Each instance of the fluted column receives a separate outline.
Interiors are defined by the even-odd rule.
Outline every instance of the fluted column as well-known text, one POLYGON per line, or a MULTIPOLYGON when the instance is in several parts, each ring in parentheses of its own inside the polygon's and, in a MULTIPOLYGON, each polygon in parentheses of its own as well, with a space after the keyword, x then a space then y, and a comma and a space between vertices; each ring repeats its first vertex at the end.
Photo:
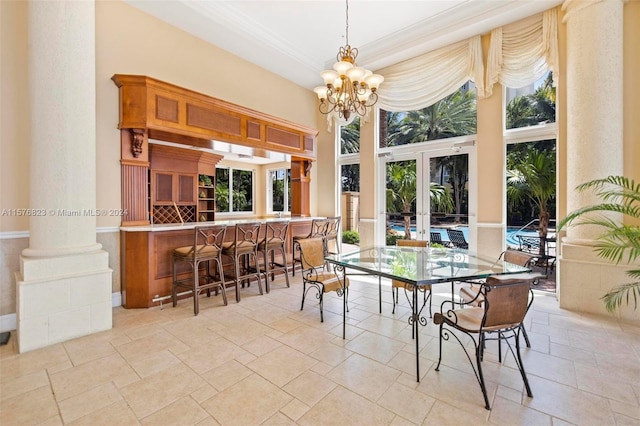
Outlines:
POLYGON ((111 271, 108 267, 108 255, 96 241, 96 139, 95 40, 95 4, 91 1, 29 1, 29 87, 31 144, 30 149, 30 206, 31 210, 29 247, 22 252, 21 269, 16 275, 18 338, 21 352, 105 329, 111 328, 111 271))
MULTIPOLYGON (((599 202, 591 192, 578 192, 574 190, 579 184, 595 179, 622 174, 623 168, 623 0, 569 0, 563 6, 566 12, 564 21, 567 26, 567 57, 566 61, 567 77, 567 207, 568 211, 599 202)), ((581 226, 567 229, 568 240, 592 239, 602 231, 595 227, 581 226)))

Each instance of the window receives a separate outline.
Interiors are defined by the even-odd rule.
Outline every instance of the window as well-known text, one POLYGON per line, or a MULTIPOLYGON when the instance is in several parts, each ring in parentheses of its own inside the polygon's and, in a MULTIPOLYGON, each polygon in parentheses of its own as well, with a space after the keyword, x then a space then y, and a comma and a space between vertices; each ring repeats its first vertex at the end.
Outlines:
POLYGON ((412 144, 460 136, 474 135, 477 130, 477 107, 475 86, 469 81, 457 91, 431 105, 416 111, 400 112, 380 111, 380 142, 381 148, 412 144))
POLYGON ((340 128, 340 155, 353 154, 358 154, 360 147, 360 118, 356 117, 351 123, 340 128))
POLYGON ((216 186, 215 190, 216 206, 216 211, 221 213, 232 212, 254 212, 253 199, 253 170, 247 170, 228 168, 216 168, 216 186))
POLYGON ((280 169, 268 170, 268 184, 268 191, 267 212, 289 212, 291 208, 290 199, 290 191, 291 169, 280 169))
POLYGON ((506 129, 511 129, 532 126, 549 123, 555 123, 556 119, 555 112, 556 91, 552 84, 552 73, 549 72, 539 80, 527 86, 519 88, 505 88, 505 103, 506 107, 505 116, 505 123, 506 129))

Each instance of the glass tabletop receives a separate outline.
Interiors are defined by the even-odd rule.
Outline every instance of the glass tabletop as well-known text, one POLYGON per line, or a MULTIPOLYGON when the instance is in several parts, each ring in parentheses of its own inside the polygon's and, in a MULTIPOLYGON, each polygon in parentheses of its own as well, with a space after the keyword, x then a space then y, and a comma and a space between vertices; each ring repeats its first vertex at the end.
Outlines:
POLYGON ((367 273, 418 285, 422 285, 448 281, 483 278, 493 275, 513 274, 531 272, 528 268, 495 259, 482 256, 467 250, 452 248, 432 248, 388 246, 376 246, 340 254, 328 255, 325 259, 333 264, 367 273))

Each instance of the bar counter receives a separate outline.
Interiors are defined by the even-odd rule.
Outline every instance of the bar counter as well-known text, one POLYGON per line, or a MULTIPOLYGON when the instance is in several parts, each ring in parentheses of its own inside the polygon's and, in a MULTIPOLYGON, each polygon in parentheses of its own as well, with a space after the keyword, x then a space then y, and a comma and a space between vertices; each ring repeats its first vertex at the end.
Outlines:
MULTIPOLYGON (((157 299, 171 295, 172 287, 173 250, 178 247, 193 245, 194 237, 194 228, 198 226, 217 225, 225 225, 229 227, 226 236, 226 241, 232 241, 234 237, 234 231, 232 227, 239 223, 258 222, 290 221, 288 236, 287 250, 289 257, 292 252, 292 242, 293 236, 308 235, 311 229, 311 223, 314 217, 270 217, 268 218, 253 218, 230 220, 220 220, 204 222, 193 222, 181 224, 162 224, 121 227, 121 261, 122 293, 123 307, 128 308, 146 308, 158 305, 157 299)), ((189 273, 188 265, 182 265, 178 271, 180 275, 189 273)))

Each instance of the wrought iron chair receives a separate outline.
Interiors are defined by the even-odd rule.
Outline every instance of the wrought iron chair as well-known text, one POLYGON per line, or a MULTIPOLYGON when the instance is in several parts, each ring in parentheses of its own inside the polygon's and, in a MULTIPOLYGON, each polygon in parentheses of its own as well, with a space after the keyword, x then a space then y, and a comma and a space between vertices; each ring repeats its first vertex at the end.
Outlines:
POLYGON ((442 360, 442 348, 443 340, 449 340, 452 335, 460 344, 467 355, 483 394, 486 410, 490 408, 482 367, 483 355, 486 341, 489 334, 496 333, 499 342, 505 341, 514 358, 523 380, 528 397, 533 397, 521 358, 519 333, 523 329, 522 324, 529 305, 529 300, 533 295, 528 281, 508 275, 490 277, 481 286, 478 296, 483 298, 482 306, 474 306, 475 299, 467 303, 473 306, 465 309, 453 309, 454 301, 444 301, 441 307, 441 312, 434 315, 434 323, 439 325, 439 361, 434 371, 438 371, 442 360), (466 342, 461 340, 454 331, 459 331, 470 337, 474 344, 475 354, 475 365, 467 351, 466 342), (508 339, 515 338, 515 353, 508 339), (447 304, 451 305, 451 309, 444 309, 447 304))
POLYGON ((340 241, 340 234, 341 216, 327 218, 330 221, 328 222, 324 237, 325 243, 325 254, 338 254, 341 252, 340 241))
MULTIPOLYGON (((532 267, 535 263, 536 257, 530 254, 516 250, 507 249, 499 256, 498 260, 502 259, 506 262, 525 267, 532 267)), ((473 282, 467 282, 471 285, 460 288, 459 294, 462 302, 468 304, 473 304, 477 306, 481 306, 483 302, 483 298, 480 292, 480 287, 483 281, 477 281, 473 282)), ((533 272, 530 273, 523 273, 517 274, 518 278, 526 281, 531 284, 536 284, 538 280, 546 276, 533 272)), ((531 346, 526 330, 522 324, 522 333, 526 343, 526 346, 530 348, 531 346)), ((534 300, 531 299, 527 308, 527 311, 534 300)))
MULTIPOLYGON (((393 309, 391 314, 395 314, 395 307, 398 302, 398 293, 400 288, 404 289, 408 292, 413 292, 413 286, 414 285, 397 280, 391 280, 392 287, 393 309)), ((427 247, 429 243, 425 240, 410 240, 400 239, 396 241, 397 246, 414 247, 427 247)), ((431 284, 426 286, 420 286, 418 290, 423 291, 423 303, 426 303, 426 300, 429 299, 429 309, 430 317, 432 317, 432 293, 431 284)))
POLYGON ((290 287, 288 272, 286 246, 289 223, 288 221, 280 221, 276 222, 266 222, 265 227, 265 233, 264 237, 258 244, 258 253, 262 254, 264 265, 265 282, 266 292, 270 293, 270 281, 274 281, 274 270, 279 270, 283 271, 285 278, 287 287, 290 287), (277 263, 275 257, 277 250, 281 256, 282 263, 277 263))
POLYGON ((242 283, 243 287, 246 280, 250 286, 249 278, 256 277, 260 294, 263 294, 258 256, 258 241, 261 225, 258 221, 249 223, 240 223, 235 225, 235 233, 234 240, 223 244, 222 254, 231 257, 234 262, 234 276, 232 281, 234 282, 236 294, 236 302, 240 301, 239 285, 242 283), (251 261, 252 256, 255 267, 250 267, 251 261), (240 264, 241 260, 243 264, 242 270, 240 264))
POLYGON ((463 232, 460 230, 447 228, 447 233, 450 241, 453 247, 464 249, 468 249, 468 242, 467 242, 463 232))
POLYGON ((323 238, 307 238, 296 241, 300 255, 300 259, 302 266, 303 288, 301 310, 303 310, 305 298, 308 292, 312 289, 316 289, 319 303, 321 322, 323 322, 323 307, 324 293, 334 291, 340 296, 348 297, 349 279, 342 273, 324 271, 325 261, 325 247, 323 238))
POLYGON ((320 238, 324 241, 330 221, 329 219, 312 219, 311 228, 309 234, 305 235, 297 235, 292 237, 293 245, 292 272, 292 275, 295 277, 296 262, 301 264, 301 260, 299 255, 296 257, 297 242, 303 239, 314 238, 320 238))
POLYGON ((193 293, 194 315, 199 315, 199 295, 205 290, 210 297, 211 289, 215 289, 217 294, 218 289, 221 291, 224 305, 227 305, 227 301, 221 257, 222 247, 227 229, 226 225, 217 225, 213 226, 202 226, 194 228, 194 245, 176 248, 173 252, 173 276, 172 295, 173 307, 177 306, 178 288, 186 288, 193 293), (178 264, 184 261, 190 265, 192 274, 188 279, 178 279, 178 264), (211 272, 211 262, 216 263, 216 270, 211 272), (205 261, 206 267, 202 272, 199 265, 205 261))

